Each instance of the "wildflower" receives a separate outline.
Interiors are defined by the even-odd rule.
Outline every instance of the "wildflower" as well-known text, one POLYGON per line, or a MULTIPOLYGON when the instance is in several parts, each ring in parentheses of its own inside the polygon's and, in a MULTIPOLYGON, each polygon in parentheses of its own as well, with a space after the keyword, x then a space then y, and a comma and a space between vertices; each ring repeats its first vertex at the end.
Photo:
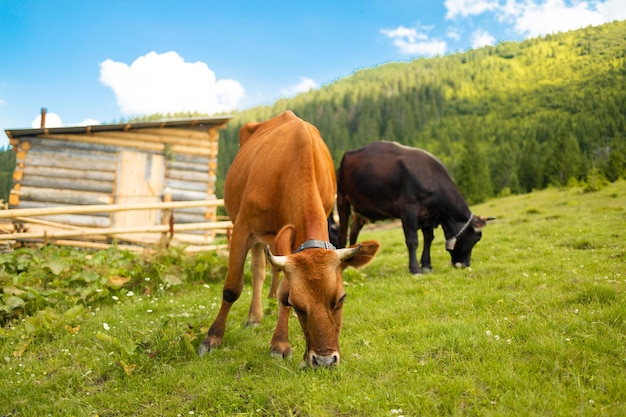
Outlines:
POLYGON ((103 328, 107 331, 111 330, 110 329, 110 326, 106 323, 103 323, 103 328))
POLYGON ((119 299, 119 297, 118 297, 114 295, 113 294, 112 298, 114 301, 118 301, 119 299))
POLYGON ((127 297, 131 297, 134 296, 134 292, 132 291, 128 291, 126 294, 127 297))
POLYGON ((487 330, 485 333, 487 337, 491 337, 492 333, 490 330, 487 330))

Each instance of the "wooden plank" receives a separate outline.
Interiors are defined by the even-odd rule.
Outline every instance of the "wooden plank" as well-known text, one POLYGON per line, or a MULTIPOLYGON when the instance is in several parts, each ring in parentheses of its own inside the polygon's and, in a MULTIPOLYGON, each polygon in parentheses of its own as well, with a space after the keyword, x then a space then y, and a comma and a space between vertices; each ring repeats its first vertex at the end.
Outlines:
MULTIPOLYGON (((14 210, 19 210, 36 209, 43 212, 51 208, 58 209, 67 208, 64 210, 71 210, 72 207, 78 207, 74 205, 70 205, 56 204, 53 207, 49 202, 27 201, 21 201, 19 209, 14 210)), ((101 212, 96 212, 88 213, 94 216, 104 217, 109 218, 110 214, 105 211, 101 212)), ((77 206, 80 207, 91 207, 89 206, 77 206)), ((105 208, 108 206, 100 206, 105 208)))
POLYGON ((155 143, 149 143, 132 140, 117 139, 102 137, 91 135, 54 134, 43 134, 38 136, 39 137, 49 139, 61 139, 67 141, 95 144, 107 145, 112 146, 126 148, 134 148, 144 150, 149 150, 158 152, 162 152, 164 148, 163 144, 155 143))
POLYGON ((31 175, 25 175, 21 182, 22 186, 36 187, 41 188, 54 188, 58 189, 82 191, 95 192, 111 194, 113 191, 113 181, 108 181, 110 182, 73 178, 70 179, 62 177, 31 175))
POLYGON ((77 214, 83 213, 114 212, 118 211, 133 210, 163 209, 168 208, 211 207, 223 206, 224 203, 222 199, 205 199, 194 201, 176 201, 168 203, 150 203, 130 204, 80 205, 75 205, 68 207, 51 207, 39 209, 18 209, 0 210, 0 218, 8 218, 37 216, 59 214, 68 214, 72 213, 77 214))
POLYGON ((50 188, 30 187, 22 186, 20 193, 20 200, 27 200, 55 203, 77 205, 86 204, 84 205, 107 204, 112 203, 112 198, 110 194, 82 191, 55 189, 50 188))
POLYGON ((183 224, 204 222, 208 220, 203 213, 196 214, 194 213, 186 213, 175 211, 174 214, 175 225, 183 224))
POLYGON ((209 173, 206 171, 202 172, 188 171, 176 169, 167 169, 165 175, 167 179, 175 180, 190 181, 194 181, 207 183, 209 180, 209 173))
POLYGON ((42 218, 30 217, 18 217, 13 220, 15 220, 23 223, 27 223, 30 225, 50 227, 63 230, 75 230, 79 228, 78 226, 65 223, 60 223, 52 221, 48 219, 48 220, 42 218))
MULTIPOLYGON (((157 202, 161 201, 163 186, 162 182, 165 168, 164 156, 160 155, 155 155, 127 150, 121 150, 119 156, 117 171, 118 175, 115 188, 116 203, 121 204, 137 202, 157 202)), ((145 212, 132 211, 116 212, 113 216, 113 225, 117 227, 152 225, 157 224, 157 213, 155 209, 145 212)))
POLYGON ((206 158, 204 163, 199 163, 179 161, 175 154, 175 161, 167 161, 166 166, 168 170, 179 170, 201 172, 207 172, 210 162, 206 158))
POLYGON ((111 172, 115 172, 115 162, 112 160, 105 160, 97 158, 88 158, 75 156, 73 157, 64 155, 60 153, 56 154, 51 154, 37 153, 33 150, 28 153, 25 159, 25 168, 29 166, 34 167, 48 167, 66 169, 71 169, 84 171, 93 170, 91 171, 111 172))
POLYGON ((47 166, 30 165, 24 168, 25 176, 46 176, 61 179, 69 179, 92 180, 108 182, 114 183, 115 175, 114 170, 103 171, 92 169, 83 169, 63 168, 47 166))
POLYGON ((209 134, 208 129, 202 130, 196 130, 181 128, 171 128, 167 127, 165 128, 149 128, 141 129, 141 132, 156 134, 163 136, 166 136, 180 138, 203 142, 207 143, 212 139, 209 134))
POLYGON ((192 163, 206 166, 211 159, 210 157, 191 154, 174 154, 174 161, 168 161, 168 163, 171 162, 177 163, 178 162, 192 163))
POLYGON ((145 248, 135 245, 113 244, 93 242, 78 241, 72 240, 54 240, 49 242, 59 246, 63 246, 80 247, 90 249, 98 249, 103 250, 108 249, 114 247, 118 249, 123 250, 138 252, 142 252, 146 250, 145 248))
MULTIPOLYGON (((10 206, 15 206, 19 204, 20 200, 19 194, 16 193, 12 190, 10 193, 9 198, 9 202, 10 206)), ((0 211, 0 215, 6 211, 2 210, 4 211, 0 211)))
MULTIPOLYGON (((45 238, 52 239, 72 237, 85 237, 93 235, 111 235, 141 233, 161 233, 169 230, 169 225, 153 225, 144 227, 113 228, 93 229, 67 230, 62 231, 13 233, 5 234, 0 234, 0 240, 31 239, 38 239, 45 238)), ((209 222, 195 223, 180 225, 176 225, 175 231, 206 230, 217 229, 223 229, 232 227, 232 223, 228 221, 226 222, 209 222)))
POLYGON ((111 221, 109 217, 102 217, 90 215, 74 215, 69 214, 65 215, 56 215, 37 217, 33 217, 36 219, 59 223, 68 224, 68 225, 84 227, 105 228, 111 227, 111 221))
POLYGON ((130 140, 142 142, 161 143, 166 143, 174 145, 191 146, 202 148, 209 148, 208 139, 208 134, 204 140, 196 140, 192 138, 187 138, 171 136, 161 129, 161 134, 151 133, 145 133, 144 129, 140 130, 125 132, 95 132, 93 135, 97 137, 115 139, 130 140))
POLYGON ((194 191, 207 192, 208 186, 206 182, 200 181, 189 181, 175 180, 166 178, 164 182, 164 186, 171 189, 187 190, 194 191))
POLYGON ((29 139, 33 145, 33 150, 50 151, 57 153, 63 151, 75 155, 96 154, 104 157, 108 154, 110 158, 115 158, 118 147, 107 145, 81 142, 76 140, 68 140, 57 138, 55 136, 39 137, 29 137, 29 139))
POLYGON ((209 196, 207 192, 201 192, 182 190, 171 190, 172 198, 175 201, 179 201, 202 200, 206 200, 209 196))
MULTIPOLYGON (((45 134, 37 136, 48 139, 59 139, 76 142, 114 146, 127 149, 131 148, 156 152, 161 153, 165 151, 165 145, 162 143, 153 143, 143 142, 135 140, 117 139, 88 135, 54 134, 55 135, 45 134)), ((214 152, 209 149, 205 149, 188 146, 175 145, 171 145, 170 150, 175 153, 184 153, 208 156, 212 156, 214 152)))

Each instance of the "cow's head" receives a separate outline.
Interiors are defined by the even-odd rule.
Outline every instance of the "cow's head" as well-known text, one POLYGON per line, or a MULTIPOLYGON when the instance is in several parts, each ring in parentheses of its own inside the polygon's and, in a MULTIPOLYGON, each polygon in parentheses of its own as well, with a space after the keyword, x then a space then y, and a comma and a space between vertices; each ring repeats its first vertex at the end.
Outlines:
POLYGON ((471 260, 471 254, 474 247, 482 237, 482 228, 486 225, 488 221, 495 219, 494 217, 487 217, 472 215, 468 221, 456 235, 446 240, 446 248, 450 254, 452 265, 457 268, 469 267, 471 260))
MULTIPOLYGON (((275 256, 267 249, 268 260, 271 264, 284 272, 285 277, 279 285, 277 299, 282 305, 291 307, 296 313, 306 340, 305 363, 312 367, 337 365, 340 361, 339 338, 342 322, 342 309, 346 294, 343 286, 342 271, 348 266, 361 267, 371 260, 379 248, 379 243, 375 241, 368 241, 351 248, 339 249, 311 248, 285 256, 275 256)), ((277 247, 280 247, 281 232, 277 237, 277 247)))

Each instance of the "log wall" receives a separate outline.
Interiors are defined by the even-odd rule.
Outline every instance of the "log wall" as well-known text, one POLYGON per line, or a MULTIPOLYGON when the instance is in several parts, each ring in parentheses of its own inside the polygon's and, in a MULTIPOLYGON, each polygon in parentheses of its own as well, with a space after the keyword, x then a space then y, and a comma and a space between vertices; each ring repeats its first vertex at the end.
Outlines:
MULTIPOLYGON (((177 123, 171 128, 166 122, 144 123, 139 127, 132 125, 119 125, 63 129, 33 129, 26 131, 6 131, 17 156, 14 183, 9 200, 10 208, 38 208, 62 206, 152 202, 168 193, 172 202, 216 199, 215 191, 218 145, 218 129, 224 127, 229 118, 222 118, 215 121, 177 123), (123 195, 119 194, 120 184, 127 185, 127 181, 143 181, 143 170, 121 170, 121 152, 127 152, 158 155, 158 159, 148 156, 148 161, 157 161, 162 167, 149 166, 145 167, 145 175, 153 177, 140 194, 144 194, 147 186, 151 195, 123 195), (132 178, 123 178, 123 172, 132 172, 132 178), (154 175, 163 177, 155 182, 154 175), (150 189, 157 183, 159 190, 150 189)), ((91 213, 50 216, 41 219, 78 226, 111 228, 120 222, 120 213, 113 216, 109 213, 91 213)), ((178 209, 174 212, 175 224, 216 221, 216 207, 194 207, 178 209)), ((161 213, 150 212, 129 221, 134 224, 139 220, 161 225, 161 213)), ((135 189, 131 187, 124 187, 125 192, 135 189)))

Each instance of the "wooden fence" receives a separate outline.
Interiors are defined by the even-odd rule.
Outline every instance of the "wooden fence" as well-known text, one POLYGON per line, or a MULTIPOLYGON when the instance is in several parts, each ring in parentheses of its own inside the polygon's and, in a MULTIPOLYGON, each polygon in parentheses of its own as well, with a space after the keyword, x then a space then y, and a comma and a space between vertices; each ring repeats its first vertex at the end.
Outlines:
POLYGON ((41 242, 95 248, 107 248, 116 240, 118 247, 141 250, 146 247, 165 246, 172 244, 184 244, 187 251, 213 250, 225 247, 226 236, 233 224, 228 220, 208 222, 186 223, 175 223, 176 209, 199 207, 215 207, 224 205, 222 199, 205 200, 128 204, 98 205, 83 205, 56 207, 0 210, 0 244, 9 247, 26 243, 41 242), (73 214, 109 213, 139 210, 161 213, 162 224, 134 227, 83 227, 46 220, 46 216, 53 216, 73 214), (223 235, 224 239, 219 239, 217 235, 223 235))

